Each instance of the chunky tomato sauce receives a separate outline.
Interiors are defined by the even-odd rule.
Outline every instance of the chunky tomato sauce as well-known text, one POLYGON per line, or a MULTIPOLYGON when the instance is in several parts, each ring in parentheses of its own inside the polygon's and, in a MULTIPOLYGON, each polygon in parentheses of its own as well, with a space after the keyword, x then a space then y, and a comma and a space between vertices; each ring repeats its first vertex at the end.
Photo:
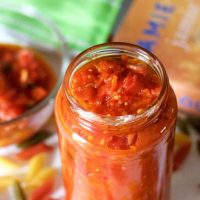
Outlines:
POLYGON ((137 114, 141 113, 149 107, 150 107, 155 100, 158 96, 161 88, 160 81, 157 74, 145 63, 137 59, 133 58, 124 55, 119 57, 106 57, 95 60, 89 63, 75 73, 72 82, 72 91, 74 96, 81 106, 86 110, 100 114, 111 116, 118 116, 132 114, 137 114))
MULTIPOLYGON (((114 124, 104 121, 104 123, 87 118, 87 115, 82 116, 78 110, 74 107, 66 96, 66 82, 68 81, 72 96, 77 101, 79 106, 86 111, 95 113, 99 116, 106 119, 112 118, 118 116, 124 117, 130 114, 138 115, 141 114, 154 104, 157 104, 161 89, 161 81, 159 75, 149 66, 141 60, 124 55, 120 56, 110 56, 94 59, 76 70, 71 75, 69 79, 64 81, 63 86, 59 91, 57 96, 55 110, 61 154, 64 181, 67 191, 67 200, 168 200, 169 196, 170 177, 171 173, 174 130, 176 119, 176 100, 173 92, 170 86, 166 92, 165 98, 159 112, 153 117, 145 117, 138 121, 138 124, 133 122, 127 123, 114 124)), ((67 73, 71 70, 69 66, 67 73)))
POLYGON ((31 50, 23 47, 11 45, 7 45, 1 44, 0 47, 0 121, 7 121, 15 118, 34 106, 42 100, 48 95, 54 84, 55 80, 52 72, 50 67, 46 61, 41 58, 38 54, 31 50))

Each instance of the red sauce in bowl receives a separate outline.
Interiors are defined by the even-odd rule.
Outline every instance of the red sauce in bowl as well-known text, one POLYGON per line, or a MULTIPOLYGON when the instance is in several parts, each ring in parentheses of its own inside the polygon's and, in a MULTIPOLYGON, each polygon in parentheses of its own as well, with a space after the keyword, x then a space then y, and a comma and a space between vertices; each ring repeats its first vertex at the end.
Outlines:
POLYGON ((39 54, 32 50, 24 47, 13 45, 1 44, 0 47, 0 121, 8 121, 16 118, 29 109, 33 107, 41 101, 48 95, 55 83, 55 78, 49 65, 39 54))

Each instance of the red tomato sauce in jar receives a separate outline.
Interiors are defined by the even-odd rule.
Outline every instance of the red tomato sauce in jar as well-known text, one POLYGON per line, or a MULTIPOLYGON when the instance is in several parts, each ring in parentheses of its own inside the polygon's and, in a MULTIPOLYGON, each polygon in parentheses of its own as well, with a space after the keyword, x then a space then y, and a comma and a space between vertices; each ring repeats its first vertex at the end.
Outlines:
POLYGON ((137 59, 123 55, 119 57, 107 57, 98 59, 91 62, 87 64, 82 68, 75 73, 72 80, 72 92, 74 96, 81 106, 88 111, 104 115, 111 116, 119 116, 124 115, 141 113, 149 107, 150 107, 155 100, 158 96, 161 88, 160 81, 157 75, 148 65, 141 61, 137 59))
POLYGON ((170 86, 164 70, 158 60, 152 55, 136 46, 119 43, 111 43, 94 47, 81 54, 72 62, 67 71, 64 82, 57 95, 55 110, 61 154, 64 181, 67 192, 66 200, 168 200, 169 196, 170 181, 172 164, 172 157, 174 134, 177 110, 176 99, 170 86), (119 52, 110 56, 110 50, 119 52))
POLYGON ((0 46, 0 121, 8 121, 13 119, 19 116, 23 113, 29 109, 33 107, 41 101, 48 95, 55 83, 55 78, 48 63, 39 55, 34 51, 24 47, 14 45, 2 44, 0 46))

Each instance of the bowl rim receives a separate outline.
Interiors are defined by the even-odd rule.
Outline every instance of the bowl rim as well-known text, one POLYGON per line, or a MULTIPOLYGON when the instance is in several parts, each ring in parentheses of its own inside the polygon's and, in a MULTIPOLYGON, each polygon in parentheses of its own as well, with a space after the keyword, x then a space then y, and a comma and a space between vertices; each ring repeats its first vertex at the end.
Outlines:
POLYGON ((17 117, 7 121, 4 121, 0 122, 0 126, 3 126, 11 124, 21 120, 28 117, 34 113, 35 113, 41 109, 46 105, 53 101, 59 88, 65 73, 67 64, 68 64, 70 59, 71 59, 72 55, 71 51, 67 44, 66 40, 64 36, 58 29, 54 23, 50 19, 46 17, 39 11, 35 8, 29 5, 24 6, 11 3, 0 3, 0 9, 5 9, 12 12, 12 11, 28 17, 31 18, 35 19, 41 22, 51 30, 55 35, 58 40, 59 40, 61 47, 62 58, 60 71, 59 71, 57 79, 56 77, 56 82, 54 86, 51 90, 49 94, 41 101, 31 108, 24 112, 20 115, 17 117))

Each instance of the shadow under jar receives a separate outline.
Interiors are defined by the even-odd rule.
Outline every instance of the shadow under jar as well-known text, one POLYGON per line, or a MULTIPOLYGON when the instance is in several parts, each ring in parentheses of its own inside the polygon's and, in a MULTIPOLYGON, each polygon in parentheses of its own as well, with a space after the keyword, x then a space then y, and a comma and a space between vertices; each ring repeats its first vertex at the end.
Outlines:
POLYGON ((172 166, 172 158, 175 126, 177 114, 177 102, 173 91, 169 83, 167 75, 162 65, 154 55, 139 47, 130 44, 122 43, 108 43, 92 47, 77 56, 71 63, 67 69, 63 83, 57 95, 55 109, 64 181, 67 193, 66 200, 169 200, 170 181, 172 166))

